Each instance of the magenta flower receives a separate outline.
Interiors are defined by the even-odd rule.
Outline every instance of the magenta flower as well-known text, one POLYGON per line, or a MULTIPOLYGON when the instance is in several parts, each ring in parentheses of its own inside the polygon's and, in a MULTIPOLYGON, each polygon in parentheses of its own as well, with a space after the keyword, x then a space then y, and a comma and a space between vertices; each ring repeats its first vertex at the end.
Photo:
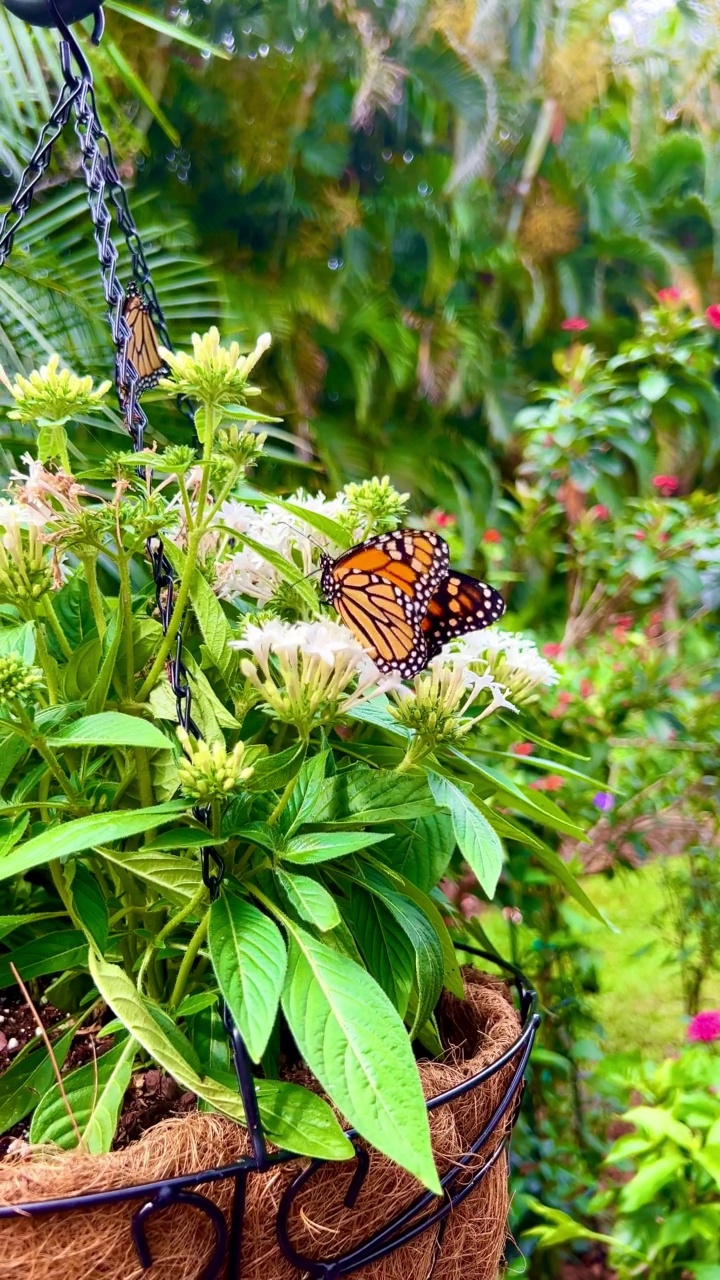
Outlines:
POLYGON ((720 305, 716 304, 712 304, 705 310, 705 317, 708 323, 715 329, 720 329, 720 305))
POLYGON ((711 1042, 720 1039, 720 1009, 703 1011, 694 1016, 687 1028, 687 1039, 692 1042, 711 1042))
POLYGON ((594 795, 592 803, 601 813, 608 813, 612 811, 615 805, 615 798, 610 792, 599 792, 594 795))
POLYGON ((569 317, 562 321, 560 326, 561 330, 570 332, 583 331, 589 327, 589 323, 585 318, 577 316, 569 317))
POLYGON ((657 299, 659 303, 667 306, 671 306, 681 301, 682 296, 680 290, 675 287, 671 286, 658 290, 657 299))

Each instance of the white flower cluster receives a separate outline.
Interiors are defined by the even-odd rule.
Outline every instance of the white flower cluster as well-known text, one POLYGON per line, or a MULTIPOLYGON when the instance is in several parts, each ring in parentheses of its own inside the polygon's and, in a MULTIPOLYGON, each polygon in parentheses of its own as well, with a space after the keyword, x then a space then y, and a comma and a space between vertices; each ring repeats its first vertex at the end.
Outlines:
POLYGON ((482 669, 499 686, 512 696, 515 703, 523 703, 536 696, 540 688, 555 685, 560 678, 556 668, 539 653, 535 641, 521 633, 512 633, 492 627, 482 631, 473 633, 452 642, 433 662, 442 664, 450 661, 468 668, 482 669))
POLYGON ((302 736, 307 736, 315 723, 334 719, 396 684, 396 677, 381 677, 363 648, 343 625, 328 621, 290 623, 272 619, 260 624, 248 624, 242 639, 233 643, 233 647, 248 651, 252 656, 241 661, 241 670, 271 714, 283 722, 294 724, 302 736))
MULTIPOLYGON (((220 550, 216 574, 216 590, 224 599, 242 595, 265 605, 276 594, 283 580, 279 572, 253 547, 242 546, 239 550, 232 550, 234 533, 243 535, 297 565, 299 576, 305 576, 312 571, 314 551, 325 549, 336 555, 338 550, 323 533, 316 530, 292 513, 271 505, 260 510, 240 501, 227 501, 219 510, 215 523, 226 533, 225 548, 220 550)), ((319 493, 311 497, 300 494, 293 495, 289 501, 310 511, 316 511, 335 519, 346 511, 343 493, 331 500, 319 493)))

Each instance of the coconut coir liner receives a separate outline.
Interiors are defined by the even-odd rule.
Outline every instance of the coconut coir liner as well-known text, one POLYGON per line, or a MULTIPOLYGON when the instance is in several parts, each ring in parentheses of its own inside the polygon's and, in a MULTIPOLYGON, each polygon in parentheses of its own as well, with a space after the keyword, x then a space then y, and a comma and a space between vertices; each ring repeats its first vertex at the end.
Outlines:
MULTIPOLYGON (((175 1205, 147 1222, 147 1236, 154 1264, 148 1273, 139 1264, 130 1234, 130 1217, 142 1202, 135 1201, 33 1218, 20 1216, 0 1222, 0 1275, 7 1280, 200 1280, 213 1248, 213 1229, 205 1217, 187 1206, 175 1205)), ((0 1161, 0 1206, 130 1186, 229 1164, 248 1153, 247 1133, 225 1117, 201 1112, 159 1123, 127 1149, 98 1157, 44 1147, 0 1161)), ((363 1269, 363 1280, 475 1280, 494 1280, 505 1243, 508 1202, 506 1157, 504 1153, 465 1200, 450 1214, 443 1229, 432 1228, 383 1259, 363 1269)), ((360 1245, 423 1193, 416 1180, 373 1150, 370 1171, 353 1210, 342 1205, 356 1163, 326 1165, 311 1178, 295 1200, 289 1223, 289 1237, 300 1254, 327 1260, 360 1245)), ((421 1062, 418 1067, 427 1099, 470 1078, 509 1049, 520 1032, 519 1018, 501 981, 468 968, 464 971, 466 1001, 444 994, 440 1016, 442 1040, 449 1047, 445 1062, 421 1062)), ((242 1280, 298 1280, 298 1272, 280 1253, 275 1234, 276 1213, 283 1191, 307 1162, 300 1159, 248 1179, 242 1254, 242 1280)), ((441 1177, 476 1139, 504 1094, 516 1063, 510 1063, 479 1087, 429 1114, 433 1148, 441 1177)), ((234 1184, 232 1179, 197 1187, 229 1217, 234 1184)), ((487 1144, 483 1154, 490 1155, 510 1123, 507 1115, 487 1144)))

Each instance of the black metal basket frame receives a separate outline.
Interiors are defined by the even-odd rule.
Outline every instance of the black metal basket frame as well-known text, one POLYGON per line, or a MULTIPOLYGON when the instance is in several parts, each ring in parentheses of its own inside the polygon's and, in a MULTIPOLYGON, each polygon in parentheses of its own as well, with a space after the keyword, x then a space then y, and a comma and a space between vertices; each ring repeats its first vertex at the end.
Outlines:
MULTIPOLYGON (((139 404, 139 378, 127 356, 130 333, 123 313, 126 294, 117 276, 118 251, 112 239, 112 212, 126 243, 136 284, 165 344, 171 346, 166 324, 108 139, 98 116, 90 67, 68 24, 95 13, 94 42, 101 38, 103 26, 100 0, 6 0, 9 10, 33 24, 58 28, 64 85, 0 226, 0 268, 9 257, 17 230, 30 207, 37 185, 50 164, 53 147, 73 114, 116 357, 116 383, 123 391, 121 407, 135 451, 142 449, 146 418, 139 404)), ((385 1257, 427 1230, 437 1228, 435 1261, 439 1255, 448 1217, 479 1185, 507 1148, 522 1096, 525 1072, 540 1021, 536 995, 518 968, 463 942, 458 949, 500 967, 516 989, 521 1025, 519 1037, 501 1056, 467 1080, 426 1101, 428 1112, 452 1103, 512 1064, 512 1074, 502 1097, 477 1138, 441 1179, 442 1195, 424 1192, 360 1245, 330 1259, 308 1258, 295 1249, 290 1236, 290 1216, 297 1196, 327 1160, 310 1160, 292 1180, 281 1197, 275 1226, 279 1248, 286 1259, 308 1280, 337 1280, 385 1257), (500 1129, 500 1137, 488 1156, 480 1154, 500 1129)), ((228 1165, 125 1187, 0 1207, 0 1220, 95 1209, 120 1202, 142 1202, 131 1215, 130 1228, 140 1265, 147 1270, 153 1265, 146 1229, 149 1220, 174 1205, 183 1205, 204 1214, 213 1226, 213 1251, 198 1280, 216 1280, 227 1263, 227 1277, 240 1280, 248 1178, 303 1158, 287 1150, 268 1151, 262 1130, 252 1069, 246 1046, 226 1007, 222 1015, 232 1052, 252 1153, 228 1165), (197 1189, 232 1179, 234 1185, 229 1224, 216 1204, 197 1189)), ((152 538, 147 546, 163 628, 167 629, 173 610, 175 580, 160 539, 152 538)), ((180 724, 198 737, 191 712, 192 693, 182 659, 181 627, 169 672, 180 724)), ((371 1168, 372 1157, 353 1128, 345 1131, 354 1148, 356 1165, 343 1203, 352 1211, 371 1168)), ((213 900, 218 895, 224 872, 223 860, 213 848, 201 850, 202 877, 213 900)), ((206 811, 195 809, 196 818, 207 820, 206 811)))

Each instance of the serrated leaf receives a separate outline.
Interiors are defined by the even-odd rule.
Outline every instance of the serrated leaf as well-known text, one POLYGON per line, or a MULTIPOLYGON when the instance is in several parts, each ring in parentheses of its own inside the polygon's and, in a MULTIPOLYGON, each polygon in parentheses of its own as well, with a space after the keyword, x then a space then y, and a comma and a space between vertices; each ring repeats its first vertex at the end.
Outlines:
POLYGON ((633 1213, 647 1205, 653 1204, 659 1191, 666 1185, 675 1181, 682 1166, 687 1158, 678 1151, 670 1155, 659 1157, 651 1163, 644 1165, 622 1188, 620 1194, 620 1205, 623 1213, 633 1213))
POLYGON ((155 750, 168 748, 168 740, 156 726, 145 720, 118 712, 110 711, 87 716, 64 727, 47 740, 49 745, 55 748, 66 746, 107 746, 142 747, 155 750))
POLYGON ((455 845, 455 838, 451 816, 441 810, 433 814, 411 820, 398 826, 378 854, 382 860, 426 893, 433 888, 446 873, 455 845))
MULTIPOLYGON (((55 1077, 52 1062, 43 1045, 11 1062, 0 1076, 0 1134, 12 1128, 29 1114, 51 1086, 55 1077)), ((63 1066, 75 1033, 74 1027, 53 1045, 53 1052, 59 1069, 63 1066)))
POLYGON ((297 776, 296 782, 281 818, 282 831, 290 833, 302 824, 312 821, 315 810, 322 795, 327 762, 330 753, 326 750, 304 760, 297 776))
MULTIPOLYGON (((211 658, 222 675, 227 678, 236 662, 236 657, 230 645, 234 638, 230 624, 215 593, 196 567, 193 573, 190 585, 190 600, 204 641, 211 658)), ((168 541, 165 545, 165 553, 181 578, 186 571, 186 557, 179 547, 168 541)))
POLYGON ((279 856, 283 859, 300 865, 310 865, 345 856, 372 846, 389 838, 384 833, 370 832, 308 832, 291 837, 285 846, 280 849, 279 856))
POLYGON ((428 780, 437 804, 449 809, 457 842, 462 854, 488 896, 493 897, 502 866, 504 856, 501 841, 488 820, 480 811, 477 805, 458 786, 433 771, 428 771, 428 780))
POLYGON ((67 864, 63 870, 75 913, 90 938, 100 952, 104 953, 107 946, 109 927, 107 904, 101 888, 89 869, 81 862, 75 861, 67 864))
POLYGON ((275 872, 276 878, 291 904, 301 919, 315 925, 320 931, 325 932, 334 928, 340 923, 340 913, 336 903, 331 894, 319 883, 310 876, 291 873, 278 868, 275 872))
POLYGON ((278 1009, 287 961, 285 942, 276 924, 253 905, 230 894, 222 893, 212 905, 208 939, 211 962, 223 997, 244 1040, 253 1061, 259 1062, 267 1046, 278 1009))
POLYGON ((0 956, 0 990, 16 983, 9 964, 12 962, 23 980, 28 981, 34 978, 60 972, 79 966, 85 967, 87 961, 88 943, 84 934, 74 929, 62 929, 33 939, 14 950, 11 954, 0 956))
POLYGON ((20 875, 55 858, 60 858, 161 826, 169 816, 181 812, 188 807, 186 801, 178 800, 145 809, 130 809, 107 813, 99 813, 66 822, 50 828, 16 848, 0 862, 0 879, 20 875))
MULTIPOLYGON (((108 1051, 95 1061, 91 1061, 64 1076, 63 1088, 82 1136, 84 1148, 92 1155, 99 1155, 110 1151, 125 1093, 129 1085, 138 1044, 130 1037, 108 1051)), ((65 1150, 77 1147, 77 1138, 56 1082, 42 1098, 35 1111, 30 1130, 30 1141, 35 1144, 52 1143, 65 1150)))
MULTIPOLYGON (((91 975, 102 997, 151 1057, 170 1073, 180 1086, 195 1093, 212 1107, 244 1124, 244 1114, 239 1094, 207 1076, 201 1078, 177 1051, 160 1029, 131 981, 120 967, 102 960, 91 952, 90 959, 91 975)), ((257 1079, 256 1086, 260 1115, 267 1137, 278 1145, 307 1156, 328 1159, 347 1159, 354 1151, 340 1128, 331 1110, 323 1099, 296 1085, 257 1079)))
POLYGON ((302 1055, 334 1103, 361 1134, 378 1149, 415 1175, 431 1191, 439 1194, 440 1186, 433 1159, 427 1114, 418 1071, 402 1021, 387 996, 365 970, 292 923, 288 970, 282 998, 284 1012, 302 1055))
POLYGON ((415 958, 412 946, 405 933, 381 899, 354 881, 351 886, 349 902, 344 908, 352 925, 353 933, 367 968, 404 1019, 406 1013, 415 973, 415 958))
POLYGON ((148 851, 144 849, 137 851, 115 851, 104 848, 99 851, 105 860, 122 869, 130 872, 154 887, 169 900, 183 903, 195 893, 200 882, 200 870, 199 861, 168 853, 148 851))

